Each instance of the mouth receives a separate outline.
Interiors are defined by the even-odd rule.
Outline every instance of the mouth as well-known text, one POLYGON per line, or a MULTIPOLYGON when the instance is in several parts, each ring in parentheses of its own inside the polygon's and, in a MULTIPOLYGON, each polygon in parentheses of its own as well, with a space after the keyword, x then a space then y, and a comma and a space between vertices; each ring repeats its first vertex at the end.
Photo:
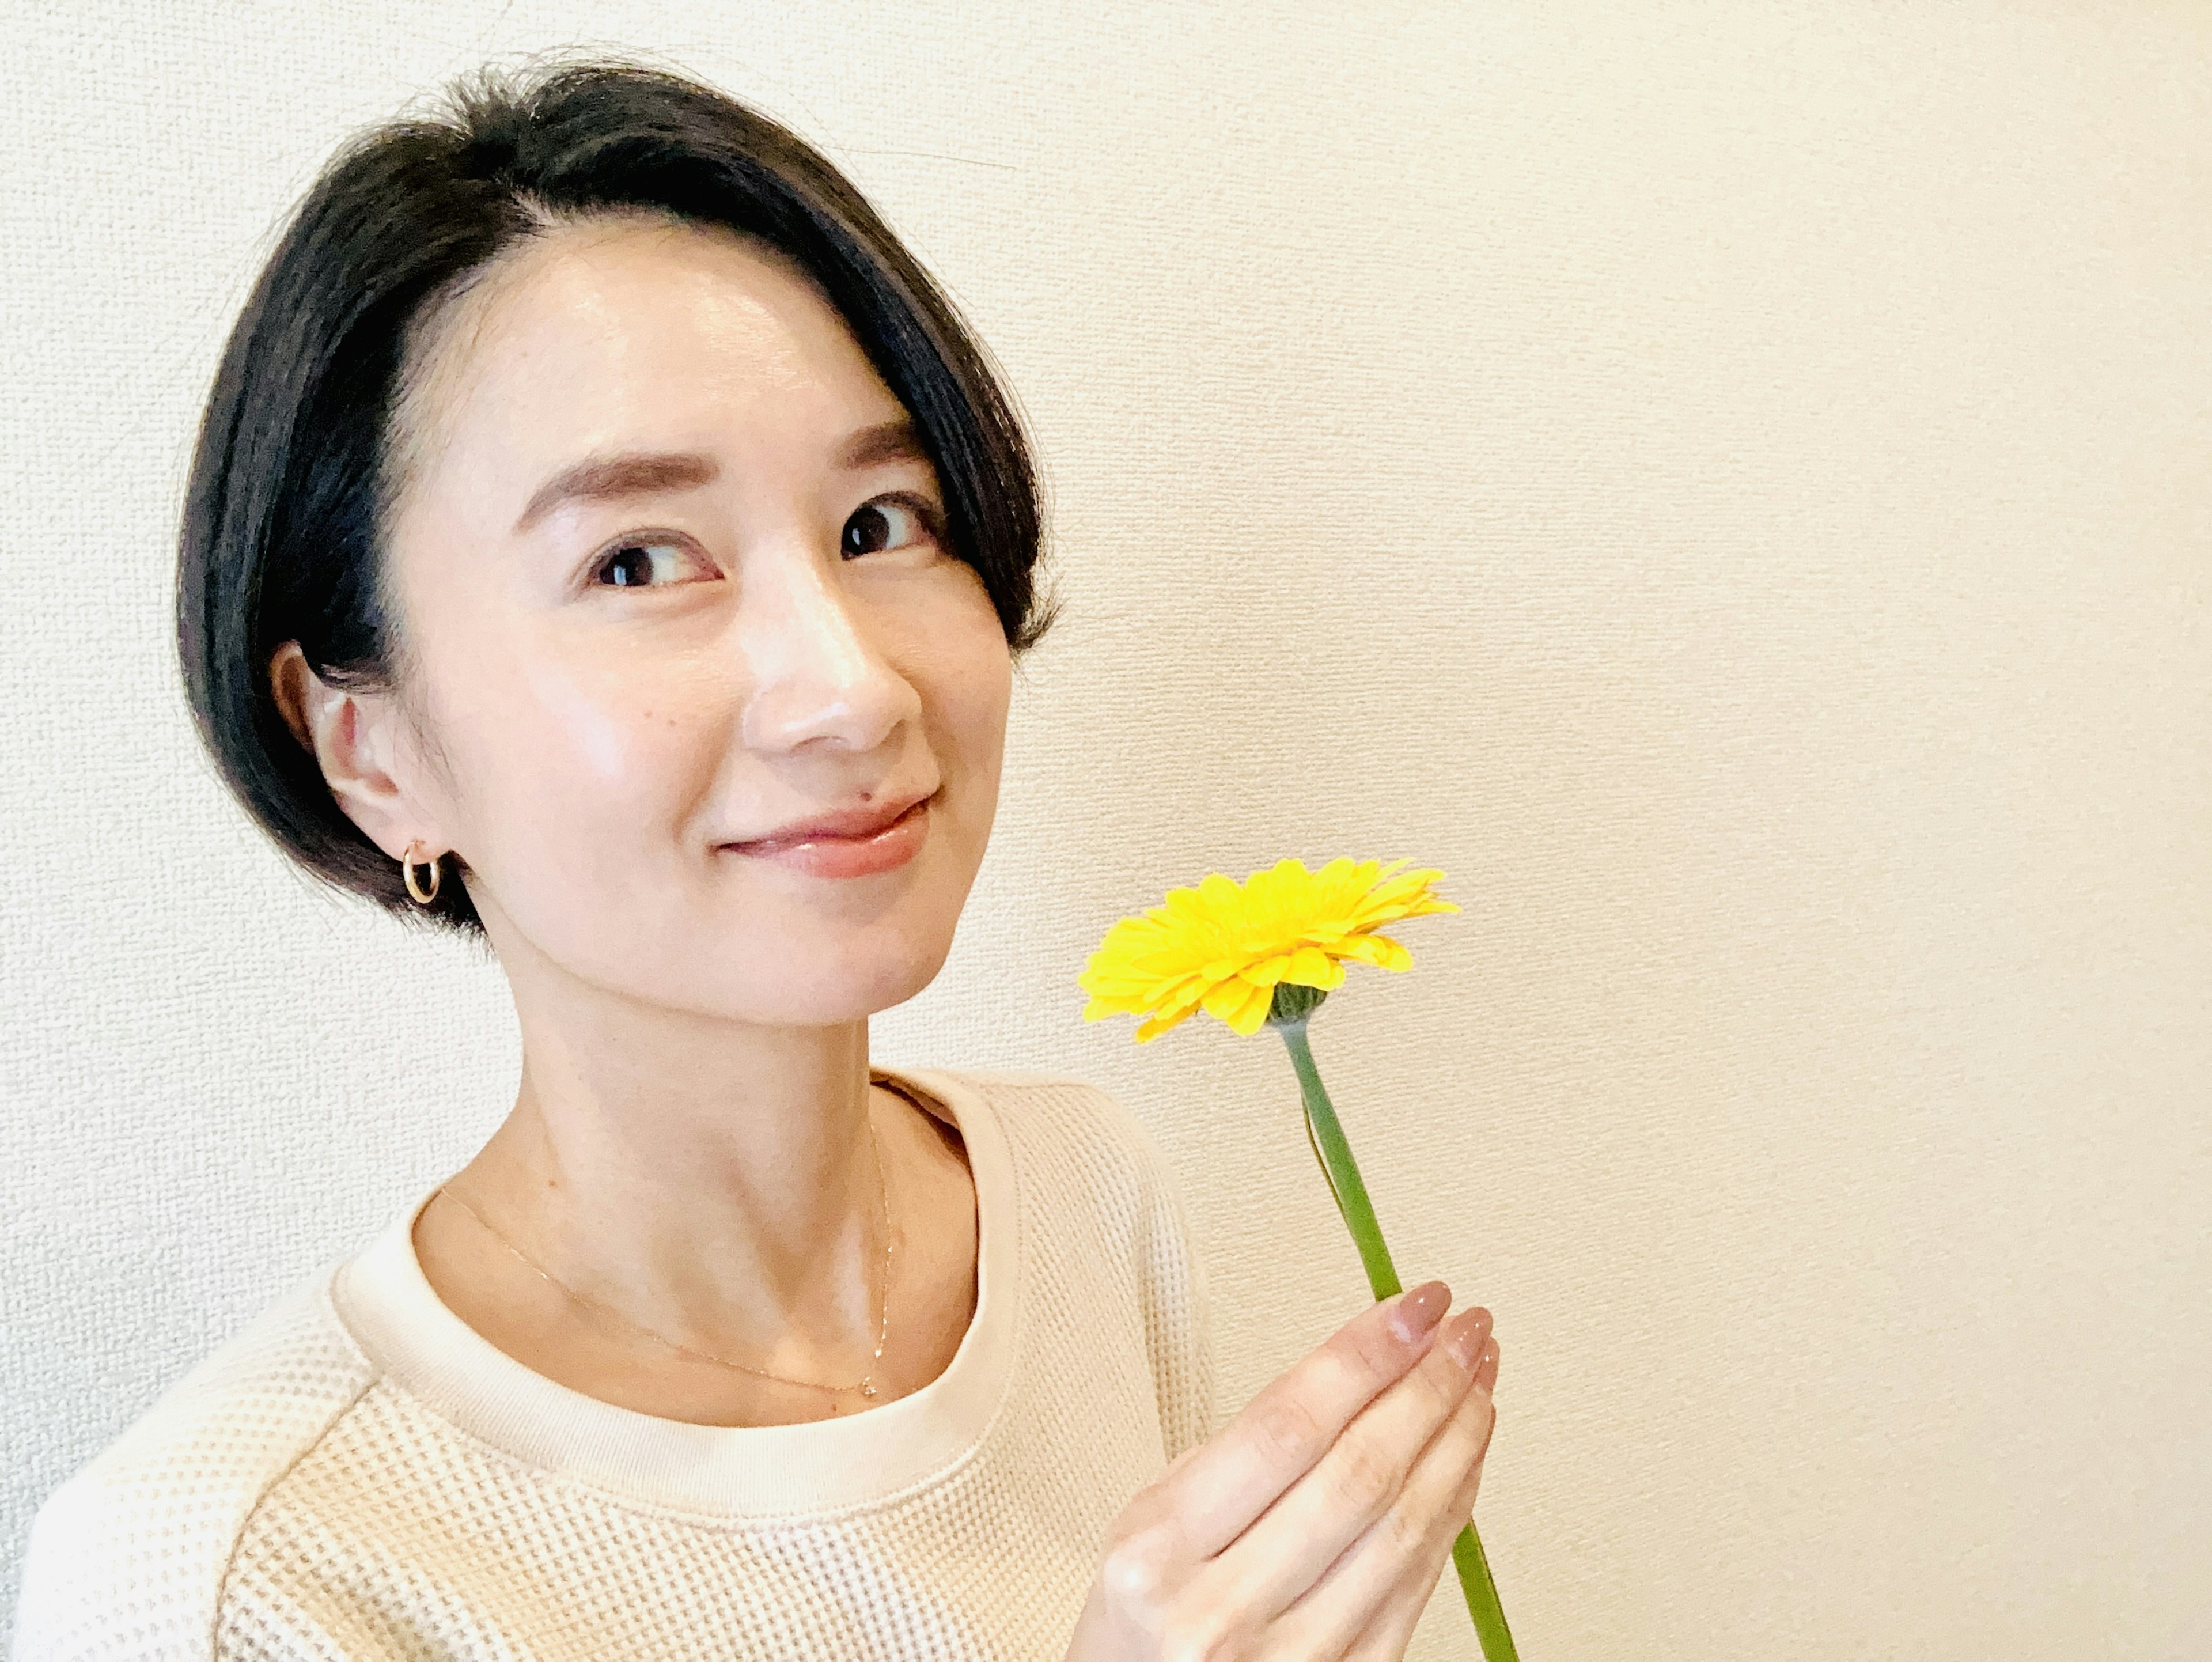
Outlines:
MULTIPOLYGON (((889 820, 849 829, 826 829, 841 824, 834 819, 769 837, 720 845, 726 851, 823 878, 853 878, 892 870, 910 861, 927 842, 936 793, 912 802, 889 820)), ((856 816, 846 816, 842 826, 851 826, 856 816)))

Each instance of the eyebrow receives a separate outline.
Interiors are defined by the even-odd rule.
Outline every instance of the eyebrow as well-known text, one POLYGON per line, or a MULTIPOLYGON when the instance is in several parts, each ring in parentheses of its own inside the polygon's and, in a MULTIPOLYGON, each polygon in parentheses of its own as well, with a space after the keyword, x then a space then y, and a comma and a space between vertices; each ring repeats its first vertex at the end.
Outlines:
MULTIPOLYGON (((523 533, 562 502, 577 500, 603 501, 702 487, 719 477, 719 466, 710 458, 696 453, 640 453, 588 458, 555 474, 533 494, 514 526, 516 534, 523 533)), ((928 460, 918 430, 909 419, 900 417, 858 430, 840 447, 834 462, 843 471, 857 471, 893 461, 928 460)))
POLYGON ((836 465, 848 471, 856 471, 892 461, 908 460, 927 461, 928 458, 917 429, 910 420, 902 417, 860 430, 847 440, 836 458, 836 465))
POLYGON ((587 458, 552 476, 534 493, 515 524, 515 533, 524 533, 558 505, 571 500, 606 500, 697 488, 714 480, 720 467, 711 458, 694 453, 629 453, 608 456, 587 458))

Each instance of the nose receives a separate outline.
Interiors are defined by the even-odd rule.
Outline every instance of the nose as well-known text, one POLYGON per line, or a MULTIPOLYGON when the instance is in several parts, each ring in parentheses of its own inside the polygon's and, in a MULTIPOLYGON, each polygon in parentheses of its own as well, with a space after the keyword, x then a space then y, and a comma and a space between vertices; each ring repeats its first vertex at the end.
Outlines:
POLYGON ((739 652, 750 673, 740 734, 745 747, 763 753, 786 753, 815 743, 864 753, 882 746, 921 712, 919 694, 872 639, 868 618, 838 578, 837 556, 793 544, 773 551, 761 550, 743 572, 738 631, 739 652))

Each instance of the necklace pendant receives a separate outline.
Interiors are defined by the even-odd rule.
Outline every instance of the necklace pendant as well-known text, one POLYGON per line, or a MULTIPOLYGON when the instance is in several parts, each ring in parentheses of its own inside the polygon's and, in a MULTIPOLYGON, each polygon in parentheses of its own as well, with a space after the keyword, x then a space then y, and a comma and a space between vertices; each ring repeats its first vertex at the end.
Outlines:
POLYGON ((876 1393, 876 1388, 872 1380, 863 1382, 860 1388, 860 1393, 866 1397, 873 1397, 876 1393))

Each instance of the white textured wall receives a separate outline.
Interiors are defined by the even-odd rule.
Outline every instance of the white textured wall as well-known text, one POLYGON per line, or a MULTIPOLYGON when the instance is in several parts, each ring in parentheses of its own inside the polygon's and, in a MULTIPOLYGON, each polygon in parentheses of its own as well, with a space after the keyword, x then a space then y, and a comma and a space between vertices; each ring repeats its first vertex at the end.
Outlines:
MULTIPOLYGON (((1408 1278, 1439 1272, 1498 1312, 1502 1415, 1479 1515, 1528 1658, 2201 1658, 2212 1653, 2212 9, 2191 3, 1040 6, 1031 3, 191 4, 8 0, 0 460, 0 939, 5 1270, 0 1598, 35 1501, 249 1313, 462 1158, 508 1096, 516 1051, 496 971, 310 890, 245 827, 193 751, 167 645, 173 526, 186 442, 222 337, 278 217, 342 133, 488 55, 581 40, 655 49, 791 119, 844 162, 971 310, 1026 403, 1049 472, 1069 613, 1019 691, 1000 826, 951 965, 876 1041, 892 1060, 1059 1067, 1117 1088, 1185 1174, 1219 1295, 1227 1400, 1235 1403, 1350 1313, 1362 1283, 1304 1145, 1280 1046, 1195 1025, 1138 1050, 1125 1023, 1084 1026, 1073 976, 1110 918, 1202 872, 1347 852, 1441 864, 1467 912, 1409 927, 1417 971, 1353 983, 1315 1032, 1408 1278)), ((1418 1653, 1474 1654, 1446 1581, 1418 1653)))

